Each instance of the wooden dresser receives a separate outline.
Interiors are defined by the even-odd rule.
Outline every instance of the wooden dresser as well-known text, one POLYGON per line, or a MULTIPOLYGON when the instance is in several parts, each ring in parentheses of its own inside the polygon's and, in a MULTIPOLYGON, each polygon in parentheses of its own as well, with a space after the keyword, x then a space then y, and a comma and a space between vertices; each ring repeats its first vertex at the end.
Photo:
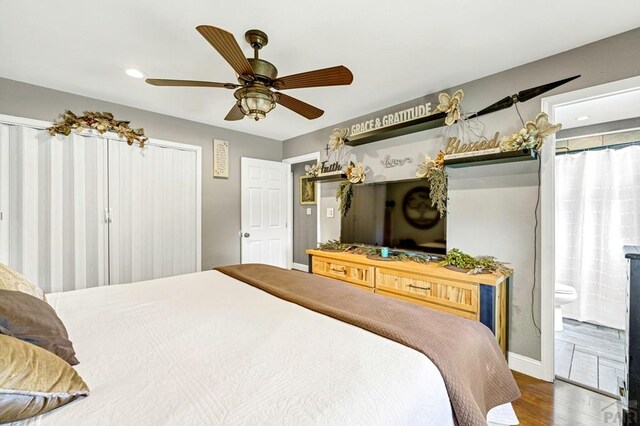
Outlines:
POLYGON ((435 262, 424 264, 412 262, 387 261, 373 260, 363 255, 308 249, 310 272, 316 274, 339 280, 363 290, 407 301, 473 320, 482 322, 494 333, 503 352, 507 354, 508 323, 508 290, 510 277, 493 274, 470 275, 441 267, 435 262))

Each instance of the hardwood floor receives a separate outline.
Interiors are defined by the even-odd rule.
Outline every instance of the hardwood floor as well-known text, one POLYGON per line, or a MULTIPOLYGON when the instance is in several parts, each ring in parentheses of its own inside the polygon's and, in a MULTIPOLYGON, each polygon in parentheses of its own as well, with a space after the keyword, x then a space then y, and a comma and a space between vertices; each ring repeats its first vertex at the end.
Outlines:
POLYGON ((526 426, 550 425, 565 426, 620 425, 621 421, 621 406, 618 401, 601 394, 558 380, 553 383, 542 381, 519 373, 513 372, 522 394, 521 398, 515 401, 513 405, 521 425, 526 426))

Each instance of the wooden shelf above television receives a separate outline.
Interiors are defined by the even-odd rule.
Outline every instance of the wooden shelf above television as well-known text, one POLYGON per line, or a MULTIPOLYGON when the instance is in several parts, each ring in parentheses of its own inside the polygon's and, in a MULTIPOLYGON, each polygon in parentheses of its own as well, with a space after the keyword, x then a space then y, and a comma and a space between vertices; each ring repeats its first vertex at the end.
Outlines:
POLYGON ((458 168, 485 165, 506 163, 533 160, 538 158, 538 154, 534 151, 530 149, 525 149, 523 150, 502 152, 498 153, 465 157, 446 160, 446 158, 444 163, 445 167, 458 168))
POLYGON ((447 115, 445 112, 434 114, 383 128, 373 130, 350 137, 344 141, 347 146, 357 146, 403 135, 436 128, 444 126, 444 121, 447 115))
POLYGON ((336 174, 323 176, 319 176, 307 179, 309 180, 307 181, 316 182, 329 182, 346 180, 347 178, 346 174, 342 173, 340 174, 336 174))

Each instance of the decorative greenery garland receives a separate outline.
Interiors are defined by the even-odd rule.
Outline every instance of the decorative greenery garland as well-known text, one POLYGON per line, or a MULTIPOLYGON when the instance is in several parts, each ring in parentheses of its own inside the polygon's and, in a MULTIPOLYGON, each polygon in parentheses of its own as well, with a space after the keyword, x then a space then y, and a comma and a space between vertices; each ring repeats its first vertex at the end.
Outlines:
POLYGON ((418 165, 416 176, 420 178, 425 178, 429 181, 431 202, 433 207, 436 207, 441 217, 446 216, 447 203, 448 197, 448 176, 444 169, 444 152, 441 150, 433 161, 429 156, 426 156, 424 161, 418 165))
POLYGON ((350 162, 346 169, 345 173, 348 180, 340 183, 336 192, 336 200, 340 201, 339 210, 344 218, 351 207, 351 203, 353 195, 353 184, 359 184, 365 182, 367 169, 362 163, 358 163, 350 162))
POLYGON ((477 274, 487 271, 496 273, 502 275, 510 275, 513 271, 512 269, 507 267, 505 263, 499 261, 494 257, 486 256, 474 257, 456 248, 454 248, 447 252, 445 258, 440 263, 441 266, 447 266, 449 265, 463 269, 468 270, 467 274, 477 274))
POLYGON ((353 195, 353 190, 352 183, 348 180, 339 183, 336 193, 336 198, 339 202, 339 206, 338 208, 343 217, 345 217, 351 207, 351 203, 353 195))
POLYGON ((129 121, 124 121, 116 120, 111 112, 93 112, 85 111, 82 116, 78 116, 69 110, 66 110, 60 117, 58 121, 48 128, 49 134, 53 136, 57 134, 68 136, 72 131, 81 132, 86 129, 90 129, 95 130, 102 134, 109 131, 115 132, 118 136, 127 140, 128 145, 132 145, 135 141, 142 149, 148 139, 145 135, 143 128, 133 129, 129 127, 129 121))
MULTIPOLYGON (((338 240, 329 240, 328 242, 320 244, 319 249, 321 250, 336 251, 371 256, 381 256, 381 248, 369 246, 342 243, 338 240)), ((390 251, 388 258, 395 261, 401 261, 406 262, 411 261, 425 264, 430 262, 430 258, 427 255, 423 255, 419 253, 411 254, 399 251, 395 252, 390 251)))

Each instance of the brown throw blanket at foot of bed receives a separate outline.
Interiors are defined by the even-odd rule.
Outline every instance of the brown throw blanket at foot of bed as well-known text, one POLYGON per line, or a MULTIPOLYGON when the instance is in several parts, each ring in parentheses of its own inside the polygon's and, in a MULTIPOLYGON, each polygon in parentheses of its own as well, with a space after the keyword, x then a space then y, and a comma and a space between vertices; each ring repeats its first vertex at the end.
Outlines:
POLYGON ((437 366, 444 380, 457 422, 461 425, 486 425, 486 414, 491 408, 518 399, 520 393, 503 355, 494 337, 488 328, 479 323, 406 302, 358 290, 335 280, 261 264, 245 264, 215 268, 219 271, 282 299, 369 331, 419 351, 425 355, 437 366))

